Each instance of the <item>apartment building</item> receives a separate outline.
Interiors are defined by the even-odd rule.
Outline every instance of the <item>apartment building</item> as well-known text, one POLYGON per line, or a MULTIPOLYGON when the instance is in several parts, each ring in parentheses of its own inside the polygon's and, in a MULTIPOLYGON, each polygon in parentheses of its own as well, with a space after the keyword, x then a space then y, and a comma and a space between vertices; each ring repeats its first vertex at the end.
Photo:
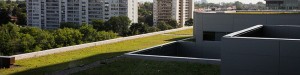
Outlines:
POLYGON ((281 9, 294 10, 299 10, 300 8, 300 0, 265 0, 266 2, 267 7, 270 9, 275 9, 276 10, 280 9, 283 10, 281 9))
POLYGON ((27 4, 27 22, 28 26, 33 26, 45 29, 54 29, 59 27, 61 22, 70 22, 80 24, 85 23, 89 23, 93 20, 98 19, 108 20, 111 18, 109 17, 118 16, 128 16, 128 17, 133 23, 137 23, 138 21, 138 10, 137 5, 138 5, 136 0, 26 0, 27 4))
POLYGON ((175 20, 182 26, 184 26, 185 22, 186 21, 191 18, 193 18, 194 2, 194 0, 154 0, 153 3, 154 1, 153 10, 153 19, 155 26, 158 22, 163 21, 175 20))

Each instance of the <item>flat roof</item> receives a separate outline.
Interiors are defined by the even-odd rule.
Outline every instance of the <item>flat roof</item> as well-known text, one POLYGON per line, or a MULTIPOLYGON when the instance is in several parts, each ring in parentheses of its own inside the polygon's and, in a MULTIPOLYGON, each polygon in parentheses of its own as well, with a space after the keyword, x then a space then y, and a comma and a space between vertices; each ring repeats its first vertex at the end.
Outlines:
POLYGON ((198 13, 216 13, 231 14, 300 14, 300 10, 292 10, 288 11, 274 10, 270 10, 260 11, 256 11, 248 10, 250 11, 246 10, 243 10, 239 11, 214 11, 200 12, 195 12, 198 13))

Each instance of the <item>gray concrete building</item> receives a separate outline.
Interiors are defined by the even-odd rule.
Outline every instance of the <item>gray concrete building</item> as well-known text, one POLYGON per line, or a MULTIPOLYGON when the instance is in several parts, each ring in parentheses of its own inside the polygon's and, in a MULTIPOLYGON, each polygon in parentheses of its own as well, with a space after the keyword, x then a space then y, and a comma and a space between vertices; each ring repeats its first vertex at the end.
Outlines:
POLYGON ((231 12, 211 12, 201 13, 195 12, 194 21, 194 35, 195 41, 187 41, 183 40, 169 43, 125 54, 126 57, 163 61, 175 61, 194 62, 206 64, 221 64, 221 75, 300 75, 300 64, 300 49, 299 51, 300 44, 300 13, 289 13, 267 14, 255 14, 231 12))
POLYGON ((300 64, 299 66, 300 60, 299 50, 300 46, 300 25, 257 25, 240 31, 238 31, 227 35, 222 38, 222 49, 221 53, 222 65, 221 71, 222 75, 300 75, 300 64))
POLYGON ((281 10, 279 9, 283 10, 281 9, 294 10, 299 10, 300 8, 300 0, 265 0, 266 2, 266 4, 269 9, 272 9, 279 10, 277 9, 281 10))
POLYGON ((240 14, 232 13, 215 13, 217 12, 201 13, 195 12, 194 23, 194 37, 196 38, 196 42, 197 46, 201 50, 201 54, 199 54, 204 56, 202 57, 209 57, 220 58, 220 53, 222 42, 221 44, 221 39, 224 35, 240 30, 256 25, 260 24, 265 25, 300 25, 300 14, 246 14, 248 13, 243 14, 239 13, 240 14))
POLYGON ((293 49, 298 49, 291 46, 298 45, 297 41, 292 41, 299 39, 299 35, 300 18, 300 14, 255 14, 220 13, 195 13, 194 26, 194 36, 196 39, 196 47, 198 47, 200 51, 200 55, 203 57, 221 58, 222 62, 221 64, 222 66, 221 70, 222 75, 298 75, 300 72, 294 70, 299 70, 298 67, 300 67, 296 64, 298 61, 296 57, 292 55, 295 54, 290 52, 293 52, 300 53, 293 49), (236 37, 242 37, 242 38, 229 37, 229 35, 222 39, 223 36, 233 32, 237 31, 251 27, 256 25, 264 25, 257 28, 252 28, 255 30, 244 30, 242 35, 236 35, 236 37), (279 56, 283 54, 288 55, 290 53, 291 57, 279 56), (244 35, 251 38, 243 38, 244 35), (288 25, 297 25, 291 27, 288 25), (287 51, 281 51, 280 49, 285 50, 287 51), (282 26, 276 26, 280 24, 282 26), (262 37, 257 39, 256 37, 262 37), (270 38, 272 39, 265 39, 270 38), (285 39, 290 38, 292 39, 285 39))

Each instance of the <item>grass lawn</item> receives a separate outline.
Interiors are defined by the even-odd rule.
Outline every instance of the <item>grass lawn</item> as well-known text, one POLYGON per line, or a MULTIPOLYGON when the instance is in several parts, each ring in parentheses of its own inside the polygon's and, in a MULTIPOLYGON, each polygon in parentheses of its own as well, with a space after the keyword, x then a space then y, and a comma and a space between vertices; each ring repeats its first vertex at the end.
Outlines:
POLYGON ((187 29, 189 30, 184 30, 176 32, 166 33, 168 34, 181 35, 193 35, 193 29, 187 29))
POLYGON ((139 59, 135 59, 123 58, 112 63, 99 67, 94 68, 89 70, 73 74, 76 75, 220 75, 220 66, 218 65, 205 65, 197 63, 180 62, 176 62, 158 61, 152 61, 139 59))
MULTIPOLYGON (((34 58, 27 59, 21 60, 17 60, 15 64, 20 66, 18 66, 13 68, 5 69, 0 69, 0 75, 11 75, 9 74, 18 75, 32 75, 30 74, 39 75, 44 74, 61 70, 68 68, 91 63, 96 61, 105 59, 110 58, 121 55, 127 52, 141 49, 153 46, 180 39, 189 38, 185 36, 176 36, 160 35, 156 35, 154 36, 153 36, 137 39, 120 42, 112 44, 103 45, 94 47, 86 48, 80 50, 61 53, 34 58)), ((186 30, 173 33, 171 34, 175 34, 179 33, 181 34, 185 32, 190 32, 187 34, 192 34, 192 29, 188 30, 186 30)))

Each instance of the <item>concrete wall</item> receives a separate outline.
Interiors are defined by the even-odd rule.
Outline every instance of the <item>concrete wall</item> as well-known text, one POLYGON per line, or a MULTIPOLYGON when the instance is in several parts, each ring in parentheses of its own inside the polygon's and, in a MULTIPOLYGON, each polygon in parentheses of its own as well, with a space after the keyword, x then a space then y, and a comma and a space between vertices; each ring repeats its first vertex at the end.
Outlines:
POLYGON ((222 59, 221 74, 224 75, 300 75, 300 64, 299 66, 300 60, 300 42, 299 38, 300 34, 298 34, 300 27, 298 26, 263 26, 265 27, 260 26, 256 26, 240 31, 229 34, 222 38, 221 59, 222 59), (252 33, 250 32, 260 33, 264 32, 264 35, 259 37, 255 36, 251 37, 247 36, 243 36, 241 37, 236 35, 247 33, 252 33), (285 37, 291 37, 294 39, 289 39, 285 37), (261 30, 263 32, 254 32, 261 30), (298 32, 291 32, 296 31, 298 32))
POLYGON ((267 25, 300 25, 300 14, 239 14, 213 13, 199 13, 195 12, 194 17, 194 36, 196 39, 196 45, 199 46, 200 49, 198 50, 202 50, 204 57, 209 57, 216 56, 216 58, 219 58, 220 56, 221 42, 219 41, 203 41, 203 31, 222 32, 232 32, 247 28, 252 26, 260 24, 267 25))
POLYGON ((221 59, 222 59, 222 65, 221 70, 222 75, 299 75, 300 65, 299 66, 300 60, 300 49, 299 51, 300 45, 300 40, 292 40, 270 39, 259 39, 231 38, 226 38, 224 39, 223 39, 221 59))
POLYGON ((180 46, 178 51, 180 51, 177 53, 180 53, 179 56, 186 57, 194 57, 201 58, 205 58, 207 57, 203 57, 202 52, 201 54, 201 50, 198 50, 200 49, 196 46, 195 42, 179 42, 179 46, 180 46))
POLYGON ((137 54, 153 55, 157 55, 168 56, 178 56, 179 46, 180 46, 179 43, 175 42, 176 43, 166 44, 159 46, 149 49, 147 49, 143 51, 137 52, 137 54))
POLYGON ((14 56, 16 60, 24 59, 29 58, 38 57, 52 54, 64 52, 69 51, 79 50, 80 49, 90 47, 101 45, 109 44, 123 41, 135 39, 140 38, 147 37, 160 34, 174 32, 188 29, 192 29, 194 27, 185 27, 183 28, 175 29, 163 31, 150 33, 138 35, 126 37, 124 37, 113 39, 101 41, 97 42, 89 43, 78 45, 65 47, 52 49, 40 51, 38 52, 27 53, 23 54, 13 55, 13 58, 14 56))
POLYGON ((124 57, 135 58, 151 60, 162 61, 175 61, 188 62, 192 62, 206 64, 220 64, 221 62, 221 60, 219 59, 212 59, 204 57, 203 58, 201 54, 199 51, 194 42, 176 41, 177 42, 173 42, 160 45, 156 46, 141 50, 128 53, 125 54, 124 57))
POLYGON ((264 26, 263 28, 263 32, 265 37, 281 38, 285 38, 298 39, 300 38, 299 34, 300 30, 300 26, 264 26))

